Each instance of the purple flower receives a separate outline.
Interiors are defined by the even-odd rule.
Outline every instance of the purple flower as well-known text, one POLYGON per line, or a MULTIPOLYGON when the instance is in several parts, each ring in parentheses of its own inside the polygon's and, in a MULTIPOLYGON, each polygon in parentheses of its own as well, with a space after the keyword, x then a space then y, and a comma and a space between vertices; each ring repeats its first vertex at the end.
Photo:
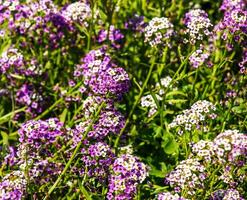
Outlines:
POLYGON ((144 28, 145 28, 147 24, 144 21, 144 16, 139 16, 136 14, 126 22, 125 23, 125 28, 135 32, 142 32, 140 33, 144 32, 144 28))
POLYGON ((109 40, 110 41, 112 46, 117 49, 121 48, 121 44, 122 46, 124 36, 119 29, 115 29, 114 25, 111 25, 109 29, 109 34, 108 36, 108 31, 104 29, 100 30, 98 34, 98 42, 101 43, 107 40, 107 35, 109 40))
POLYGON ((243 0, 223 0, 222 4, 220 8, 220 10, 224 11, 228 11, 234 9, 244 9, 246 5, 245 1, 243 0))
POLYGON ((43 111, 46 106, 47 103, 44 98, 42 94, 42 89, 40 88, 35 88, 34 85, 24 84, 23 84, 21 88, 17 91, 16 96, 16 100, 17 104, 24 106, 27 106, 27 112, 31 114, 33 116, 35 116, 43 111))
POLYGON ((87 173, 88 176, 92 179, 96 179, 100 181, 101 182, 106 182, 109 172, 109 168, 112 163, 113 163, 114 159, 115 156, 110 147, 106 144, 102 142, 98 142, 96 143, 91 145, 87 147, 83 147, 81 151, 82 153, 82 160, 83 166, 84 168, 83 173, 87 173))
POLYGON ((128 91, 130 85, 130 81, 128 75, 124 69, 116 66, 113 62, 110 57, 106 52, 106 50, 104 47, 97 50, 93 50, 88 53, 82 60, 82 64, 77 66, 74 73, 74 77, 84 77, 84 84, 90 88, 95 95, 102 95, 106 96, 108 95, 115 96, 120 98, 122 95, 128 91))
POLYGON ((27 185, 27 181, 25 177, 24 172, 20 171, 13 171, 9 174, 5 175, 0 183, 0 199, 3 200, 11 200, 15 199, 16 200, 20 200, 24 199, 26 195, 27 185))

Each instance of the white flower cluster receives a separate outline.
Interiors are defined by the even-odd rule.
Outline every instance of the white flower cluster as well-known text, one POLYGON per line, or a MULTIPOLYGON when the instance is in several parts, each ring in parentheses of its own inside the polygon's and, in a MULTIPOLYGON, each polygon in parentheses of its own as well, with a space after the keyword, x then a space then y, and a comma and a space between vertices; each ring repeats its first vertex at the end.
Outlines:
POLYGON ((220 163, 231 162, 236 164, 240 164, 238 162, 239 160, 241 164, 241 158, 238 157, 244 156, 242 157, 246 158, 247 152, 247 136, 243 134, 239 133, 239 131, 237 130, 228 130, 218 135, 214 140, 214 150, 216 154, 218 159, 220 163))
MULTIPOLYGON (((203 40, 204 35, 208 36, 209 35, 211 34, 209 28, 213 26, 210 21, 206 12, 200 9, 196 9, 192 10, 187 13, 186 12, 185 20, 185 24, 187 27, 185 33, 189 34, 190 41, 193 45, 197 40, 203 40)), ((187 40, 184 41, 187 42, 187 40)))
MULTIPOLYGON (((170 89, 171 87, 170 82, 171 84, 172 78, 170 76, 166 76, 166 77, 160 79, 160 83, 156 83, 155 89, 159 90, 158 91, 158 94, 155 94, 157 100, 160 101, 162 100, 162 95, 164 95, 165 91, 164 89, 169 87, 170 89)), ((151 96, 153 95, 146 95, 141 98, 141 106, 144 107, 150 108, 148 115, 148 117, 150 117, 154 115, 157 111, 157 106, 153 97, 151 96)))
POLYGON ((16 63, 17 62, 23 62, 23 56, 19 51, 18 49, 14 48, 9 48, 8 50, 3 52, 1 56, 1 65, 3 61, 3 63, 9 63, 7 64, 12 65, 16 63))
MULTIPOLYGON (((148 117, 150 117, 154 115, 157 111, 157 106, 153 97, 151 96, 153 95, 145 95, 147 96, 143 96, 141 99, 141 105, 142 107, 146 107, 150 108, 148 115, 148 117)), ((156 93, 155 97, 156 95, 157 100, 159 100, 159 101, 163 99, 158 95, 156 93)))
POLYGON ((173 194, 169 192, 166 192, 158 194, 158 200, 187 200, 185 198, 181 197, 177 194, 173 194))
POLYGON ((237 190, 233 189, 228 189, 225 194, 223 199, 221 200, 244 200, 240 195, 240 194, 237 190))
MULTIPOLYGON (((176 116, 176 117, 169 125, 170 128, 180 127, 179 134, 183 134, 183 128, 188 131, 190 131, 194 128, 200 128, 202 122, 206 122, 207 117, 208 118, 215 119, 217 115, 213 112, 217 109, 216 108, 211 102, 204 100, 199 100, 190 107, 192 108, 184 110, 182 114, 176 116)), ((204 127, 205 129, 204 131, 208 130, 204 127)))
POLYGON ((207 52, 205 52, 201 49, 199 49, 194 52, 193 53, 189 58, 189 61, 191 65, 195 68, 197 68, 203 65, 207 59, 208 59, 210 54, 207 52))
POLYGON ((173 24, 170 23, 168 19, 169 18, 162 17, 160 18, 156 17, 152 19, 145 28, 144 32, 145 34, 145 42, 148 42, 152 47, 157 45, 166 43, 169 47, 170 46, 168 42, 169 38, 173 35, 174 31, 173 28, 173 24))
POLYGON ((137 181, 141 183, 145 180, 148 175, 148 171, 147 167, 144 163, 140 162, 138 158, 130 154, 123 154, 123 155, 115 160, 113 165, 113 169, 116 174, 122 174, 123 176, 127 176, 128 178, 129 179, 137 181), (137 171, 138 173, 138 174, 136 173, 137 171))
POLYGON ((169 76, 164 77, 166 78, 162 78, 160 79, 160 83, 156 83, 156 88, 160 89, 159 90, 159 95, 163 95, 165 91, 164 92, 164 88, 166 88, 170 87, 170 82, 171 84, 172 78, 169 76))
POLYGON ((183 161, 176 167, 176 168, 167 175, 165 179, 171 186, 176 188, 175 189, 176 191, 181 192, 182 190, 186 190, 187 191, 189 195, 193 195, 198 188, 203 188, 204 186, 203 182, 206 178, 206 174, 205 172, 206 168, 200 163, 198 159, 188 159, 183 161))
POLYGON ((242 134, 237 130, 226 130, 225 132, 221 133, 212 141, 202 141, 202 140, 192 146, 192 153, 202 159, 205 159, 206 161, 210 161, 213 163, 220 163, 222 164, 231 162, 229 163, 240 165, 244 162, 245 162, 244 158, 247 153, 247 136, 243 134, 242 134))
POLYGON ((63 13, 64 18, 69 21, 72 22, 78 22, 84 25, 84 26, 88 26, 88 22, 87 24, 86 20, 91 17, 91 10, 89 5, 85 3, 81 2, 76 2, 71 4, 65 9, 65 11, 63 13))

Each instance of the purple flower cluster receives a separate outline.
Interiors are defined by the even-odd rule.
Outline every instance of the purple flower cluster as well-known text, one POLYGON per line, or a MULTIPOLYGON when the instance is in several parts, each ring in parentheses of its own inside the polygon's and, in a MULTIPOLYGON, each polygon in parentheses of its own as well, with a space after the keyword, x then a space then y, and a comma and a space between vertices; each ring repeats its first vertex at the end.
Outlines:
POLYGON ((222 4, 220 8, 220 10, 224 11, 228 11, 234 9, 241 9, 243 10, 245 8, 246 4, 247 3, 243 0, 223 0, 222 4))
POLYGON ((83 174, 87 174, 89 178, 97 179, 101 182, 105 182, 108 178, 109 170, 110 165, 114 162, 115 156, 110 147, 105 143, 101 142, 97 142, 97 143, 91 145, 87 148, 83 147, 81 151, 82 153, 82 160, 84 168, 84 170, 83 174))
MULTIPOLYGON (((74 26, 66 19, 67 15, 63 16, 63 10, 59 11, 56 5, 50 0, 41 0, 37 1, 22 3, 18 1, 13 1, 7 0, 0 8, 0 24, 7 22, 8 24, 8 29, 6 33, 10 36, 13 36, 17 34, 20 34, 26 37, 30 43, 31 46, 33 43, 37 43, 39 45, 43 44, 46 48, 50 48, 54 49, 58 48, 62 40, 67 41, 70 46, 74 44, 71 35, 67 40, 63 40, 65 37, 65 33, 73 33, 75 30, 74 26)), ((24 48, 29 43, 23 43, 24 48)))
MULTIPOLYGON (((185 14, 184 23, 186 25, 187 29, 186 29, 185 33, 189 35, 189 42, 192 42, 190 43, 195 44, 198 40, 202 41, 205 35, 206 36, 210 36, 210 27, 214 26, 211 23, 207 13, 203 10, 199 9, 193 9, 195 10, 190 10, 189 12, 185 14)), ((183 41, 188 42, 187 38, 183 41)))
POLYGON ((57 137, 63 135, 63 124, 60 122, 55 118, 51 118, 45 121, 39 120, 37 121, 31 120, 23 124, 21 128, 20 128, 18 132, 20 136, 20 137, 19 141, 24 145, 29 145, 33 148, 39 149, 40 148, 44 145, 48 145, 53 143, 55 142, 57 137))
POLYGON ((11 47, 2 53, 2 54, 0 58, 0 73, 4 74, 8 79, 10 81, 15 85, 15 75, 20 76, 30 77, 31 76, 40 76, 44 73, 43 72, 41 68, 35 59, 28 60, 27 58, 24 59, 23 53, 18 50, 18 49, 11 47))
POLYGON ((84 80, 84 84, 90 88, 95 95, 110 95, 120 97, 129 90, 130 83, 128 75, 124 69, 116 66, 113 62, 110 57, 106 52, 106 48, 101 48, 99 49, 90 51, 82 60, 82 64, 77 66, 74 75, 77 77, 83 76, 84 80))
POLYGON ((36 121, 32 120, 27 122, 22 125, 18 132, 20 137, 19 139, 20 143, 18 146, 16 153, 10 152, 11 155, 7 156, 6 161, 11 157, 11 167, 15 168, 17 167, 20 171, 13 171, 13 173, 5 176, 0 184, 1 191, 0 194, 1 199, 23 199, 26 195, 26 188, 27 180, 31 183, 35 183, 37 187, 47 183, 57 176, 61 172, 63 165, 62 163, 52 161, 51 159, 54 155, 54 149, 56 153, 59 150, 63 144, 69 140, 69 136, 67 135, 62 123, 55 118, 51 118, 45 121, 40 120, 36 121), (28 172, 26 173, 24 177, 24 172, 28 172))
POLYGON ((238 44, 242 44, 243 59, 242 60, 239 64, 240 69, 240 73, 246 74, 246 66, 245 68, 246 60, 246 45, 247 23, 247 17, 246 2, 242 0, 235 0, 237 1, 229 0, 224 0, 220 9, 224 11, 224 15, 222 20, 215 27, 215 32, 219 32, 221 33, 221 37, 225 42, 226 40, 226 46, 228 50, 229 51, 233 50, 233 46, 234 47, 238 44))
POLYGON ((111 110, 113 111, 106 111, 101 113, 98 121, 94 124, 93 129, 93 130, 88 133, 88 137, 98 138, 102 138, 105 137, 111 133, 116 134, 118 134, 123 127, 124 126, 125 120, 124 116, 119 112, 115 110, 111 110))
POLYGON ((26 112, 30 114, 34 117, 36 115, 40 113, 44 110, 46 102, 42 94, 42 89, 40 88, 35 88, 35 86, 33 85, 27 84, 23 84, 21 88, 16 92, 16 100, 17 104, 23 106, 27 106, 26 112))
POLYGON ((27 188, 27 181, 25 177, 24 172, 20 171, 12 171, 11 173, 4 176, 0 184, 0 199, 3 200, 22 200, 25 195, 27 188))
POLYGON ((142 32, 140 33, 144 32, 144 30, 147 25, 144 21, 144 16, 140 16, 136 14, 126 22, 125 23, 125 28, 130 30, 134 32, 142 32))
POLYGON ((123 41, 124 36, 121 32, 120 30, 115 28, 114 25, 111 25, 109 28, 109 32, 108 34, 108 30, 103 29, 99 31, 98 35, 97 39, 98 37, 98 42, 101 43, 107 40, 108 38, 109 40, 110 41, 112 46, 117 49, 121 48, 123 41))
MULTIPOLYGON (((224 30, 225 28, 231 34, 233 35, 235 33, 247 33, 246 29, 247 25, 247 11, 246 11, 239 9, 235 9, 228 12, 226 12, 225 11, 223 20, 221 23, 220 29, 224 30)), ((234 39, 237 41, 241 39, 236 36, 234 39)), ((223 35, 223 40, 225 36, 226 35, 223 35)))
POLYGON ((107 199, 111 200, 115 199, 116 200, 129 200, 133 199, 136 192, 138 183, 142 183, 148 175, 147 168, 143 163, 139 161, 139 159, 131 155, 127 154, 124 154, 120 156, 120 157, 116 159, 111 167, 112 172, 111 173, 109 183, 109 189, 107 195, 107 199))

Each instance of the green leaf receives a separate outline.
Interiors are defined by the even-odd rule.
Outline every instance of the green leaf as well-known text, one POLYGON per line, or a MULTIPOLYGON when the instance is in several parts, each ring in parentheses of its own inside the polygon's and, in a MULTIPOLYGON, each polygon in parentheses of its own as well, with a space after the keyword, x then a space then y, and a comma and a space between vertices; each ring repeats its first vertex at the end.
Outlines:
POLYGON ((183 99, 167 99, 166 101, 169 103, 174 104, 179 103, 183 103, 189 100, 183 99))
POLYGON ((160 170, 153 168, 149 171, 150 176, 151 175, 157 177, 164 178, 166 173, 167 172, 164 172, 160 170))
POLYGON ((163 130, 161 126, 158 126, 154 128, 154 132, 155 132, 154 138, 158 138, 162 137, 162 132, 163 130))
POLYGON ((1 132, 2 140, 4 145, 8 146, 9 144, 9 139, 8 134, 2 131, 1 132))
POLYGON ((184 92, 176 90, 173 91, 171 91, 166 94, 167 98, 169 96, 177 95, 181 95, 186 97, 188 95, 184 93, 184 92))
POLYGON ((63 122, 65 122, 68 111, 68 110, 69 109, 65 108, 59 118, 61 122, 65 123, 63 122))
POLYGON ((179 145, 178 144, 175 140, 174 138, 170 138, 170 140, 168 142, 163 148, 165 152, 166 153, 168 154, 172 154, 178 152, 179 145))
POLYGON ((81 183, 79 183, 79 187, 84 196, 86 200, 92 200, 92 199, 88 192, 85 188, 81 183))
POLYGON ((240 114, 247 113, 247 106, 243 104, 239 105, 241 106, 236 106, 232 108, 232 110, 235 114, 236 113, 240 114))

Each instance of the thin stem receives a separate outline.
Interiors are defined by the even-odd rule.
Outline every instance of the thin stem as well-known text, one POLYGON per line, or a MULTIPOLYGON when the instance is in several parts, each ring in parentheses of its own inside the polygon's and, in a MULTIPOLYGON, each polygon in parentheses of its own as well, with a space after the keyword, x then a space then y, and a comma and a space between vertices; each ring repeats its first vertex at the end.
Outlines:
POLYGON ((115 148, 117 149, 120 138, 129 123, 133 113, 139 102, 142 96, 145 89, 150 78, 155 64, 155 60, 154 59, 149 69, 148 74, 144 82, 144 84, 143 84, 138 96, 130 112, 124 126, 121 130, 118 136, 115 141, 114 145, 114 149, 115 148))
POLYGON ((102 108, 105 104, 103 101, 99 107, 96 113, 94 118, 90 123, 85 132, 81 140, 77 145, 73 153, 62 172, 55 182, 49 190, 47 194, 43 200, 49 199, 48 198, 54 190, 59 184, 61 180, 66 173, 75 157, 79 150, 81 146, 83 140, 84 140, 91 129, 93 124, 94 124, 97 119, 97 117, 99 114, 102 108))

